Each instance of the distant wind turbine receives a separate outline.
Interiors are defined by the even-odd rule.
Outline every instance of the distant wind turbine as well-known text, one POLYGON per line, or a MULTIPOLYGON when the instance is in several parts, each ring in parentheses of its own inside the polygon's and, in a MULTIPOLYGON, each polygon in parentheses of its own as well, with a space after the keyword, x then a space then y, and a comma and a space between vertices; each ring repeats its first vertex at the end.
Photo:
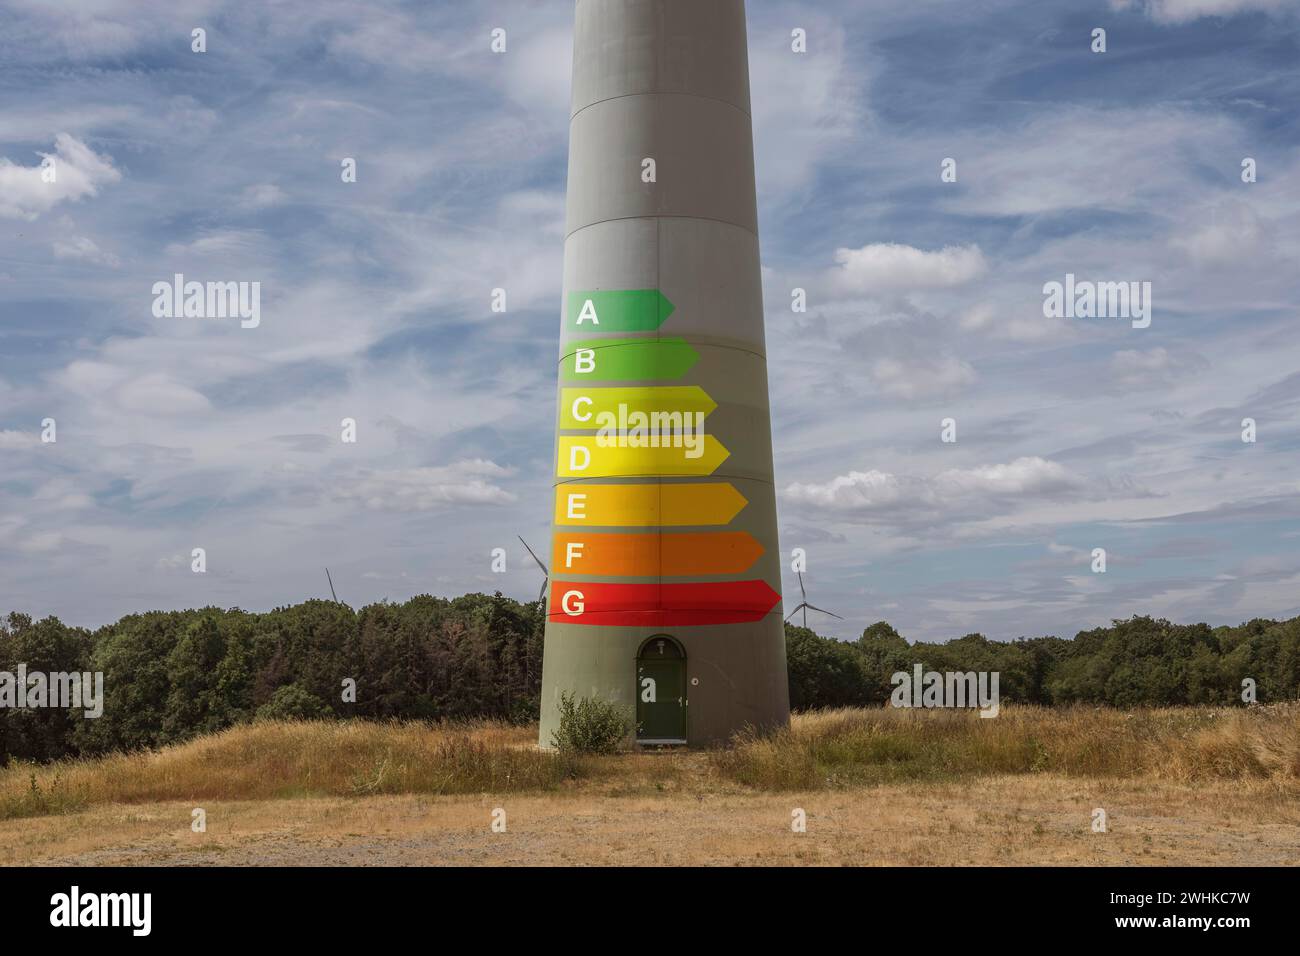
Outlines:
POLYGON ((803 627, 807 628, 807 610, 813 610, 843 620, 842 616, 810 604, 807 601, 807 597, 802 578, 802 572, 797 572, 801 593, 803 599, 801 603, 792 610, 785 620, 788 622, 791 617, 796 613, 802 610, 803 627))
POLYGON ((547 586, 549 579, 549 571, 544 563, 540 560, 527 543, 521 536, 517 535, 518 538, 527 550, 530 555, 544 573, 544 577, 537 601, 541 603, 544 599, 547 586))
POLYGON ((327 580, 329 583, 330 588, 332 597, 335 603, 339 603, 337 598, 330 574, 329 569, 326 567, 327 580))

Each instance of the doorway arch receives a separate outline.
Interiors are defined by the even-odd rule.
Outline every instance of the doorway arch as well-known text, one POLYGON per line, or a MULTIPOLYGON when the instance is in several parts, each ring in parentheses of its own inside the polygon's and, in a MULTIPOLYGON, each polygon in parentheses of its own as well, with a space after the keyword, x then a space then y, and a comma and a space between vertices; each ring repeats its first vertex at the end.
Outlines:
POLYGON ((636 738, 640 745, 684 745, 687 741, 687 704, 686 653, 679 641, 667 634, 656 634, 642 643, 636 658, 636 738))

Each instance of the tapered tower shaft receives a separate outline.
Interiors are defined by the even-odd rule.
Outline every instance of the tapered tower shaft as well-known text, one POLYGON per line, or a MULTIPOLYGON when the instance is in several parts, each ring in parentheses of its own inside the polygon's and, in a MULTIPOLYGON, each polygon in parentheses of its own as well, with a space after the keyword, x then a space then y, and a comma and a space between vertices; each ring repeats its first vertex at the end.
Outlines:
POLYGON ((562 692, 614 701, 634 714, 642 743, 719 743, 747 725, 766 729, 789 721, 764 334, 744 8, 743 0, 578 0, 576 10, 554 492, 540 741, 549 746, 562 692))

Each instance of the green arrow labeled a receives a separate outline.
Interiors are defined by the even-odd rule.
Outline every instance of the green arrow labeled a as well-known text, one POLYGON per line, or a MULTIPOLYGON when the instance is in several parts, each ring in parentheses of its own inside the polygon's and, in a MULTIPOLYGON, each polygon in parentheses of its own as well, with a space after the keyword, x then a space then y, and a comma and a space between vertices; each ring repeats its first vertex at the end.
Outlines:
POLYGON ((657 289, 637 289, 633 290, 601 290, 569 292, 565 327, 576 331, 601 332, 640 332, 657 330, 674 310, 675 306, 657 289))
POLYGON ((699 353, 681 338, 646 339, 601 339, 568 343, 568 349, 573 350, 561 360, 561 378, 566 381, 609 382, 622 382, 678 379, 699 360, 699 353))

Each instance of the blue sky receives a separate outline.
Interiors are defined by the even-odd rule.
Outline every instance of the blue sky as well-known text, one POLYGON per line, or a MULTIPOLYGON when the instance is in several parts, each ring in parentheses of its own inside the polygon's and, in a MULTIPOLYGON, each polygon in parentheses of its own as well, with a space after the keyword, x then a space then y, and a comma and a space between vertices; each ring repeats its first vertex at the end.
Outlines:
MULTIPOLYGON (((0 606, 93 626, 133 611, 215 604, 261 610, 327 593, 323 565, 349 604, 487 589, 531 599, 541 579, 513 535, 543 548, 548 536, 562 253, 572 6, 568 3, 395 4, 9 0, 0 11, 0 606), (152 284, 179 271, 193 279, 261 282, 262 323, 154 318, 152 284), (357 419, 358 442, 339 442, 342 418, 357 419), (493 27, 507 30, 507 53, 488 51, 493 27), (207 574, 189 571, 193 547, 207 550, 207 574), (494 547, 508 549, 508 573, 491 573, 494 547), (207 29, 207 53, 190 52, 192 28, 207 29), (357 183, 341 182, 342 158, 357 158, 357 183), (54 156, 58 181, 40 181, 42 156, 54 156), (57 443, 39 441, 44 418, 57 420, 57 443), (495 287, 507 289, 507 313, 490 312, 495 287)), ((910 637, 1065 635, 1137 612, 1216 624, 1300 613, 1300 268, 1300 18, 1289 0, 749 3, 749 42, 781 548, 807 550, 809 597, 848 619, 817 623, 842 638, 883 617, 910 637), (1153 322, 1044 318, 1042 286, 1069 273, 1091 280, 1152 282, 1153 322), (794 27, 808 31, 808 53, 789 51, 794 27), (791 312, 791 289, 807 290, 808 312, 791 312), (1107 29, 1107 52, 1090 52, 1093 28, 1107 29), (1258 182, 1241 182, 1242 158, 1256 159, 1258 182), (957 182, 939 181, 943 158, 957 160, 957 182), (1258 441, 1241 442, 1242 418, 1257 420, 1258 441), (957 442, 939 441, 945 417, 957 419, 957 442), (1090 571, 1095 547, 1107 549, 1107 573, 1090 571)))

